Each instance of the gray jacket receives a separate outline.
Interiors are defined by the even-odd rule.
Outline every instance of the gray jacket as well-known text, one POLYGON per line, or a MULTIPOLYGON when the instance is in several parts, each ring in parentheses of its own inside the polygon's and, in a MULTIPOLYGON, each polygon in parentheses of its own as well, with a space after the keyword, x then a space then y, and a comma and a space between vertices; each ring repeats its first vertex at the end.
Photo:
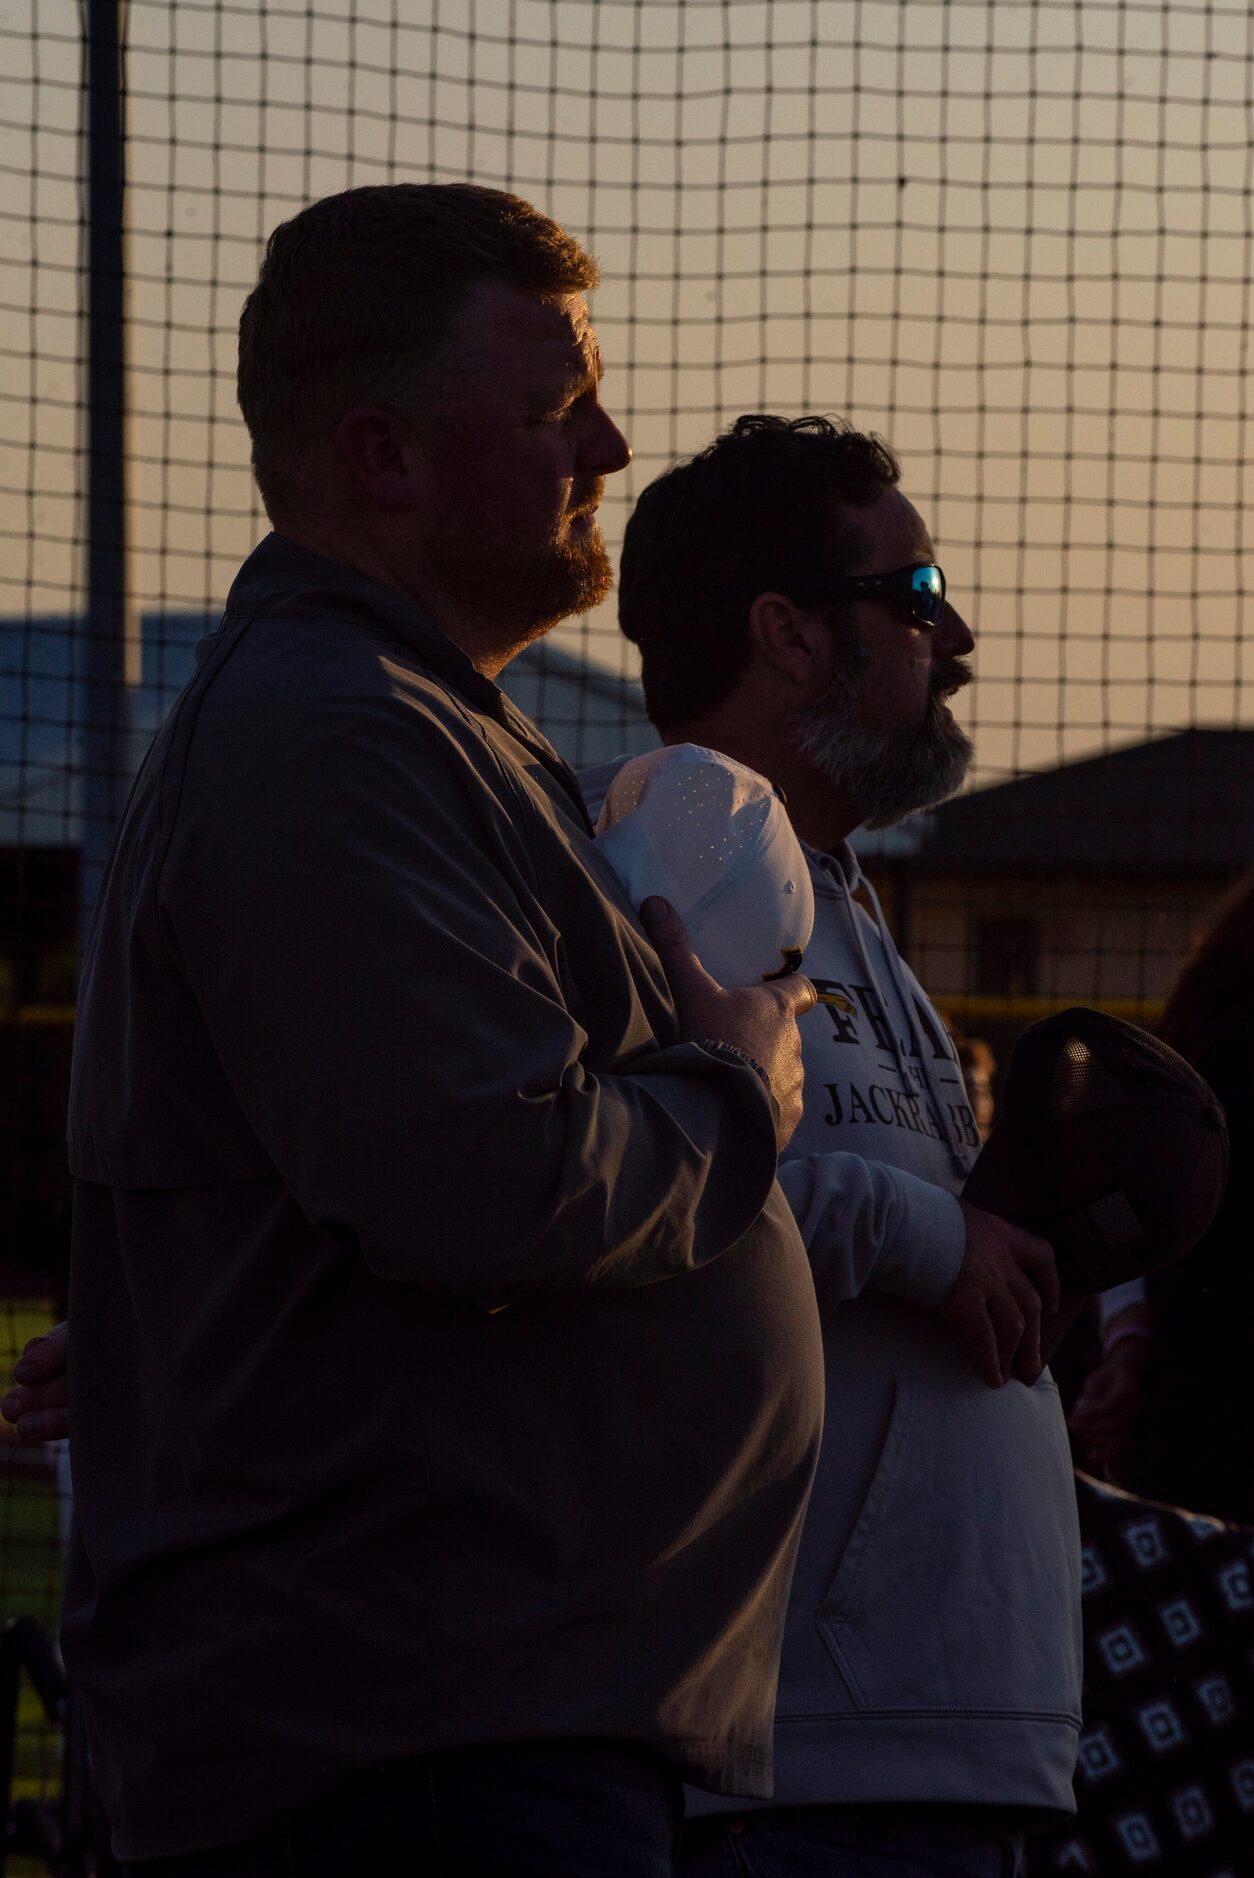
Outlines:
POLYGON ((85 964, 71 1100, 76 1514, 63 1637, 122 1857, 167 1855, 249 1835, 353 1769, 475 1740, 613 1736, 654 1744, 687 1778, 732 1795, 770 1792, 771 1721, 786 1591, 819 1435, 822 1359, 806 1252, 777 1186, 771 1100, 751 1067, 680 1040, 659 964, 596 850, 569 774, 528 722, 406 601, 275 536, 253 554, 137 781, 117 840, 85 964))

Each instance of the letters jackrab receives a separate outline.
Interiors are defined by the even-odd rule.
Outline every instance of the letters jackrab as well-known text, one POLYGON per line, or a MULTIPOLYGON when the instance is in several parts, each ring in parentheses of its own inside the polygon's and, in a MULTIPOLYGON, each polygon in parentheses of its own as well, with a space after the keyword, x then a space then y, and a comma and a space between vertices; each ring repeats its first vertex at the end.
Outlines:
MULTIPOLYGON (((819 993, 840 997, 841 1004, 826 1003, 823 1008, 831 1021, 835 1042, 853 1045, 864 1063, 867 1041, 859 1032, 859 1017, 868 1025, 875 1048, 885 1053, 885 1066, 894 1076, 891 1082, 826 1081, 823 1085, 830 1100, 823 1120, 832 1127, 866 1124, 904 1129, 940 1142, 949 1139, 927 1091, 918 1049, 911 1038, 899 1039, 901 1070, 881 1004, 873 987, 817 978, 813 980, 819 993), (916 1087, 902 1086, 901 1068, 916 1087)), ((956 1100, 945 1102, 950 1124, 963 1144, 977 1150, 981 1139, 960 1082, 955 1090, 956 1100)), ((953 1054, 923 1001, 915 997, 915 1020, 931 1054, 952 1070, 953 1054)))

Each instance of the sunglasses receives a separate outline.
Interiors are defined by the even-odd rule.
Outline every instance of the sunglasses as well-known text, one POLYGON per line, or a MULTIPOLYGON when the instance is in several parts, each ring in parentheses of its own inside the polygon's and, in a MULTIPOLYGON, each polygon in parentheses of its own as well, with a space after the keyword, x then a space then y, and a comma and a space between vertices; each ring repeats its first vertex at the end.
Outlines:
POLYGON ((830 584, 823 594, 791 595, 798 604, 809 605, 884 592, 907 617, 921 624, 931 626, 939 621, 945 605, 946 585, 943 570, 935 564, 917 564, 878 574, 845 577, 830 584))

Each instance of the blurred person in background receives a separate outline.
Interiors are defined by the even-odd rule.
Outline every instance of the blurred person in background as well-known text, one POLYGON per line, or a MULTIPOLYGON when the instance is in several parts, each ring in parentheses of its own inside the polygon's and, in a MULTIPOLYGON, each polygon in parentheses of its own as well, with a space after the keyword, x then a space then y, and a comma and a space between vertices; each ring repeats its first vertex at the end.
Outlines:
POLYGON ((954 1032, 952 1040, 964 1081, 976 1126, 982 1142, 987 1141, 995 1118, 994 1081, 997 1069, 997 1062, 989 1045, 984 1039, 954 1032))
MULTIPOLYGON (((885 828, 959 788, 973 751, 946 702, 967 680, 973 634, 948 598, 925 522, 900 489, 898 462, 884 441, 828 419, 751 416, 644 490, 627 527, 620 573, 620 626, 640 649, 647 710, 665 743, 706 745, 773 781, 807 853, 817 915, 803 967, 830 1001, 805 1024, 806 1099, 802 1123, 781 1160, 780 1177, 810 1251, 823 1328, 828 1401, 822 1451, 790 1601, 777 1716, 775 1798, 755 1811, 693 1791, 679 1870, 688 1878, 762 1874, 833 1878, 1006 1878, 1020 1869, 1025 1825, 1070 1813, 1080 1699, 1079 1548, 1070 1458, 1057 1391, 1039 1363, 1040 1316, 1057 1300, 1049 1247, 958 1197, 982 1139, 943 1022, 896 948, 847 838, 859 824, 885 828)), ((593 814, 619 766, 606 765, 579 778, 593 814)))
POLYGON ((1201 1241, 1185 1258, 1150 1276, 1142 1303, 1131 1299, 1108 1320, 1102 1359, 1085 1384, 1070 1420, 1082 1457, 1137 1493, 1216 1517, 1254 1525, 1254 1141, 1254 876, 1246 873, 1214 910, 1167 1003, 1157 1033, 1206 1078, 1227 1113, 1230 1144, 1229 1181, 1219 1212, 1201 1241))

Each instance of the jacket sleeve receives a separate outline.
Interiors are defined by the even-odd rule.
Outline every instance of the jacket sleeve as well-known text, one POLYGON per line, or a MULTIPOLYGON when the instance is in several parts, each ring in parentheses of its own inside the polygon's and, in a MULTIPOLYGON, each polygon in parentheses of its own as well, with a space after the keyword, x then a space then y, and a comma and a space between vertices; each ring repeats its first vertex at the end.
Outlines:
POLYGON ((403 704, 363 706, 329 713, 259 760, 254 737, 214 753, 215 784, 188 782, 163 869, 159 896, 168 947, 191 987, 242 1112, 302 1211, 322 1228, 349 1236, 378 1276, 495 1305, 542 1293, 637 1287, 697 1268, 730 1248, 751 1226, 771 1193, 776 1161, 773 1102, 755 1071, 689 1043, 663 1048, 646 1030, 622 1073, 595 1075, 583 1059, 587 1040, 524 903, 535 880, 526 829, 502 807, 494 760, 471 731, 462 738, 403 704))
POLYGON ((801 1156, 781 1163, 778 1178, 807 1246, 820 1305, 846 1301, 866 1290, 882 1291, 929 1309, 939 1304, 956 1281, 965 1251, 965 1226, 956 1196, 905 1171, 844 1152, 801 1156))

